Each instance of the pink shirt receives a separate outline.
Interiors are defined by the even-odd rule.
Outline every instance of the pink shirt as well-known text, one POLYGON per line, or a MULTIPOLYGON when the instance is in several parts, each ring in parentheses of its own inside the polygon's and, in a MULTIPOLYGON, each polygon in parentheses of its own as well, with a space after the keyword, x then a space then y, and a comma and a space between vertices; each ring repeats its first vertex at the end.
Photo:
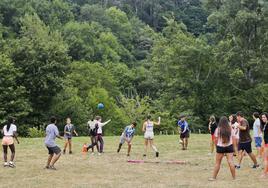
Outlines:
POLYGON ((232 128, 231 131, 231 135, 230 139, 228 143, 223 143, 221 138, 219 136, 218 129, 220 128, 218 128, 216 129, 214 134, 217 139, 217 146, 224 147, 225 147, 229 146, 233 144, 233 137, 235 137, 235 132, 232 128))

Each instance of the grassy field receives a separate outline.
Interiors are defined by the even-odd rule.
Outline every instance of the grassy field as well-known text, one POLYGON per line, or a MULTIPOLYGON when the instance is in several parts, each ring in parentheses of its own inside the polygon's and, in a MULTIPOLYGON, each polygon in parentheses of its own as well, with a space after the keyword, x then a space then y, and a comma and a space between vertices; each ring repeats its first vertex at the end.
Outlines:
MULTIPOLYGON (((237 180, 233 181, 225 159, 216 182, 209 182, 208 179, 211 176, 214 164, 214 155, 208 156, 209 142, 210 138, 209 135, 196 135, 192 134, 190 139, 189 150, 185 151, 180 150, 178 142, 178 136, 156 136, 155 143, 160 152, 160 156, 157 160, 152 151, 149 152, 146 160, 152 161, 179 160, 184 160, 188 163, 183 165, 173 164, 155 164, 151 163, 141 164, 136 164, 126 163, 127 159, 143 159, 143 137, 134 137, 131 157, 126 157, 126 145, 124 145, 120 154, 116 153, 119 137, 104 137, 105 142, 104 153, 102 156, 92 155, 82 155, 81 150, 83 143, 88 142, 89 138, 85 137, 73 138, 74 147, 72 155, 66 154, 61 157, 56 165, 58 171, 46 170, 43 169, 47 159, 47 151, 43 144, 43 139, 21 139, 21 144, 16 146, 17 151, 16 158, 16 169, 0 167, 0 187, 28 187, 26 188, 42 187, 46 188, 51 187, 59 188, 63 187, 82 188, 114 187, 118 188, 129 187, 163 188, 170 187, 182 187, 180 188, 197 187, 250 187, 268 187, 268 180, 258 179, 262 172, 261 168, 255 169, 249 168, 252 164, 247 156, 242 164, 242 168, 237 173, 237 180)), ((63 147, 63 141, 57 140, 59 146, 63 147)))

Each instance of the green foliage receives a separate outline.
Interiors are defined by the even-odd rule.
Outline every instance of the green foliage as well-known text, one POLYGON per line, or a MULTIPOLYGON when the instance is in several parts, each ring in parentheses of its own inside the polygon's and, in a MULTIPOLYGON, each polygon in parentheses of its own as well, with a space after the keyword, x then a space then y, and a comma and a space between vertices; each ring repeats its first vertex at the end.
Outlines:
POLYGON ((31 138, 35 138, 44 137, 45 135, 45 131, 41 129, 39 129, 35 127, 31 128, 29 128, 28 131, 28 136, 31 138))
POLYGON ((141 134, 141 126, 147 113, 155 118, 162 116, 162 125, 156 128, 156 132, 165 131, 171 133, 176 130, 176 120, 181 113, 187 114, 191 129, 196 132, 201 129, 204 133, 207 129, 207 120, 210 115, 222 116, 241 110, 249 116, 254 111, 268 111, 266 98, 268 74, 268 5, 267 1, 247 0, 240 1, 222 0, 171 0, 107 0, 103 1, 93 0, 55 0, 51 1, 27 0, 1 0, 0 6, 0 124, 10 115, 17 117, 20 135, 27 136, 29 127, 44 126, 51 115, 56 115, 59 119, 59 128, 62 130, 66 116, 70 116, 80 135, 86 135, 88 131, 86 125, 87 121, 100 114, 104 120, 113 119, 104 129, 106 135, 120 134, 124 127, 134 121, 138 122, 138 134, 141 134), (97 109, 98 102, 104 103, 105 108, 101 110, 97 109))
POLYGON ((31 112, 31 108, 27 99, 27 95, 25 87, 16 83, 16 78, 20 76, 21 72, 16 68, 10 58, 9 58, 5 55, 0 55, 0 65, 1 63, 0 70, 0 94, 1 92, 0 99, 0 123, 2 123, 6 121, 9 116, 13 116, 19 118, 25 117, 26 116, 31 112))

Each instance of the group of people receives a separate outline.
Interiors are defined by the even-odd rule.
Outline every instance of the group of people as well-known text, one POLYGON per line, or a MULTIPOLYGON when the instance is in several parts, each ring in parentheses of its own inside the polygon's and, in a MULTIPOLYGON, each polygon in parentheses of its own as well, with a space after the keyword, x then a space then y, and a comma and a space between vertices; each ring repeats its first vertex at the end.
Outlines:
POLYGON ((221 164, 223 157, 226 156, 227 160, 233 178, 234 180, 236 176, 235 169, 240 169, 241 167, 242 160, 245 155, 249 156, 253 163, 252 168, 258 168, 259 165, 256 158, 263 159, 264 163, 264 171, 261 177, 267 177, 268 175, 268 129, 267 125, 268 121, 268 113, 262 113, 260 117, 259 112, 254 112, 252 116, 254 120, 253 129, 253 133, 256 149, 257 147, 257 157, 253 154, 251 145, 252 141, 249 124, 245 118, 242 112, 236 112, 238 113, 229 116, 229 119, 225 116, 221 117, 217 125, 214 115, 209 118, 209 125, 208 127, 211 134, 211 154, 214 150, 214 147, 216 147, 216 161, 214 169, 212 178, 208 179, 212 181, 216 180, 221 164), (238 156, 238 160, 235 166, 233 156, 238 156))
MULTIPOLYGON (((216 119, 213 115, 209 119, 209 125, 208 127, 211 134, 211 154, 216 147, 216 161, 212 178, 209 180, 215 180, 218 174, 223 157, 226 156, 227 160, 233 179, 235 179, 235 169, 240 169, 242 160, 245 155, 248 155, 251 159, 253 163, 252 168, 258 168, 259 166, 256 158, 263 159, 264 163, 264 172, 262 177, 268 177, 268 113, 263 113, 260 115, 256 112, 253 113, 254 124, 253 125, 253 132, 255 144, 257 151, 257 157, 253 154, 251 145, 252 141, 250 134, 250 129, 248 121, 243 116, 242 112, 237 112, 237 113, 229 116, 229 118, 222 116, 217 124, 216 119), (239 157, 236 165, 234 163, 234 156, 239 157)), ((50 117, 50 123, 46 128, 45 146, 47 147, 48 153, 48 159, 45 168, 54 170, 56 169, 54 165, 61 156, 61 148, 55 144, 55 138, 64 139, 60 135, 58 130, 56 117, 50 117)), ((15 151, 14 139, 19 143, 17 136, 17 129, 14 118, 9 118, 2 130, 3 136, 2 143, 4 155, 4 166, 15 167, 14 161, 15 151), (7 151, 9 147, 11 151, 11 157, 9 163, 7 159, 7 151)), ((109 120, 103 123, 101 116, 97 116, 88 122, 88 126, 92 143, 86 146, 86 151, 91 149, 93 154, 95 146, 100 156, 103 153, 104 143, 102 136, 102 128, 112 120, 109 120)), ((157 122, 151 120, 151 116, 147 116, 147 119, 143 122, 142 130, 144 133, 144 157, 147 155, 148 147, 151 147, 154 151, 156 157, 159 157, 159 152, 153 141, 154 137, 154 127, 160 125, 161 121, 160 116, 157 122)), ((133 121, 131 124, 125 127, 121 135, 117 151, 119 153, 125 141, 128 145, 127 156, 129 156, 131 151, 131 143, 135 134, 137 123, 133 121)), ((184 115, 179 118, 177 125, 180 135, 180 142, 182 145, 182 150, 186 150, 188 145, 188 140, 190 132, 189 126, 186 120, 186 116, 184 115)), ((71 118, 67 117, 64 129, 64 134, 65 142, 63 152, 64 155, 68 146, 69 150, 69 154, 72 154, 72 139, 73 135, 79 136, 71 122, 71 118)))

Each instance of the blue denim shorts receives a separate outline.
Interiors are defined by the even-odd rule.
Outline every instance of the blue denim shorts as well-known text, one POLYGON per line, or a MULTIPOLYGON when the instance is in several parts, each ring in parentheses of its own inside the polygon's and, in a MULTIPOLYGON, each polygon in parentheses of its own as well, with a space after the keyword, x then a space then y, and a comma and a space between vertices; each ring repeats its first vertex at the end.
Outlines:
POLYGON ((262 137, 254 137, 255 143, 255 147, 261 147, 262 143, 262 137))

